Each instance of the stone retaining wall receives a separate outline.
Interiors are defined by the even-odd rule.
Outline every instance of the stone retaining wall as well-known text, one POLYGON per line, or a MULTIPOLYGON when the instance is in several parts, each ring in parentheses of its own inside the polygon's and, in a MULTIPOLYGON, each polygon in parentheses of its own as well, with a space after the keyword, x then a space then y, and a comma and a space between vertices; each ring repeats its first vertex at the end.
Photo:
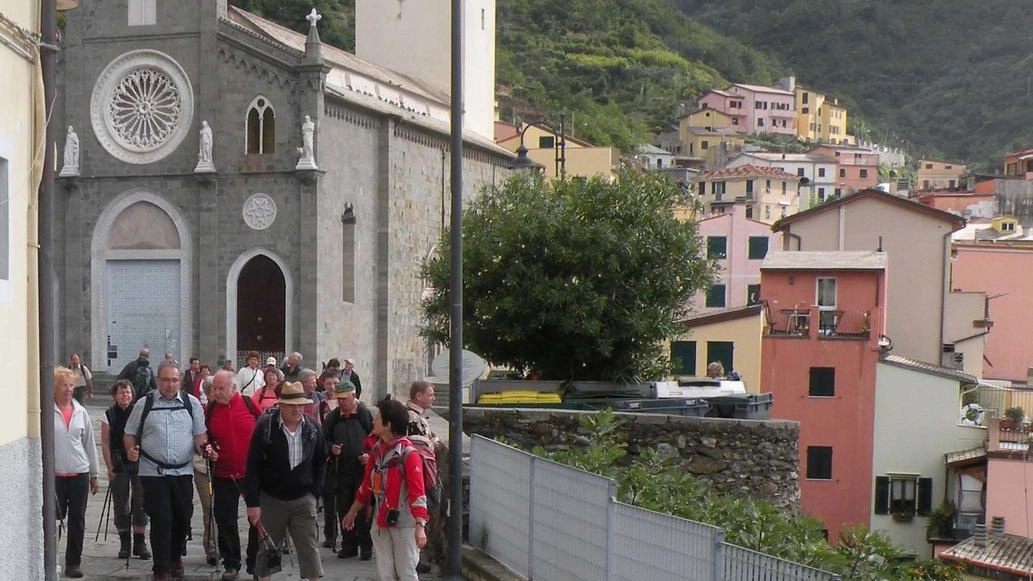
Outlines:
MULTIPOLYGON (((631 413, 616 413, 623 423, 617 437, 627 442, 629 455, 633 457, 645 449, 674 449, 679 455, 678 465, 714 491, 735 493, 771 501, 786 514, 798 514, 800 506, 798 436, 799 428, 797 422, 701 418, 631 413)), ((474 408, 464 410, 463 432, 494 438, 499 436, 527 450, 539 445, 548 450, 556 450, 584 444, 587 433, 579 427, 578 420, 586 411, 474 408)))

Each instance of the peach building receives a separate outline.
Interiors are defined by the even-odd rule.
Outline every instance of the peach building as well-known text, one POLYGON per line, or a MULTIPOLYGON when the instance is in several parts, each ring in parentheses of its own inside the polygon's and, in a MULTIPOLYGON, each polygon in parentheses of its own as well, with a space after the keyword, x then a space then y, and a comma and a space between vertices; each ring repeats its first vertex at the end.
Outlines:
POLYGON ((742 199, 746 206, 745 214, 747 218, 755 219, 769 224, 796 213, 800 206, 799 178, 776 167, 763 167, 746 164, 741 166, 727 167, 698 175, 698 193, 706 214, 726 213, 730 207, 742 199))
POLYGON ((918 164, 918 169, 916 174, 917 188, 922 191, 939 190, 954 190, 962 186, 961 178, 966 172, 966 167, 963 163, 948 162, 930 159, 921 159, 918 164))
POLYGON ((823 144, 810 149, 807 153, 818 155, 835 159, 838 164, 837 186, 834 193, 838 195, 843 195, 870 188, 874 188, 878 183, 879 153, 868 149, 852 146, 823 144))

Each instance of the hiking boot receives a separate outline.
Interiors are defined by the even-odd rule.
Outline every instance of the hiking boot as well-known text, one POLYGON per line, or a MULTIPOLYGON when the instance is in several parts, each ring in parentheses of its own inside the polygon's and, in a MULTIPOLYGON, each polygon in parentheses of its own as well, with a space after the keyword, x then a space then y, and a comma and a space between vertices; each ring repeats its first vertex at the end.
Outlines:
POLYGON ((133 544, 132 555, 144 560, 148 560, 151 558, 151 554, 148 550, 144 533, 134 533, 133 538, 133 544))
POLYGON ((131 545, 131 537, 129 532, 119 532, 120 547, 117 558, 121 560, 128 559, 130 556, 132 548, 131 545))
POLYGON ((430 573, 432 569, 431 565, 424 563, 418 562, 415 569, 417 573, 424 574, 430 573))
POLYGON ((218 566, 219 554, 215 552, 211 552, 207 554, 206 561, 209 566, 218 566))
POLYGON ((332 549, 334 549, 336 544, 335 541, 331 540, 327 539, 329 540, 325 540, 322 544, 322 547, 332 549))
POLYGON ((368 548, 361 548, 360 553, 360 560, 365 561, 370 561, 372 558, 372 547, 368 548))
POLYGON ((239 570, 230 568, 229 568, 222 574, 221 579, 224 581, 234 581, 238 579, 239 574, 239 570))
POLYGON ((337 557, 341 559, 353 558, 359 555, 359 549, 352 547, 348 548, 342 547, 342 549, 337 552, 337 557))
POLYGON ((80 578, 85 577, 79 566, 67 565, 64 570, 64 576, 71 578, 80 578))

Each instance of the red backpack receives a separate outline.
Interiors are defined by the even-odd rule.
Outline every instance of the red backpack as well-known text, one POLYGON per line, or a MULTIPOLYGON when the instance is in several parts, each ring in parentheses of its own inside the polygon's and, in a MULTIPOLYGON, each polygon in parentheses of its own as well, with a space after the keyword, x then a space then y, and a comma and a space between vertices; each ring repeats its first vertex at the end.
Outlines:
POLYGON ((412 445, 403 451, 403 466, 405 457, 410 453, 418 453, 421 458, 425 492, 429 509, 435 508, 440 503, 441 491, 441 483, 438 472, 437 459, 434 442, 425 436, 413 435, 406 437, 412 445))

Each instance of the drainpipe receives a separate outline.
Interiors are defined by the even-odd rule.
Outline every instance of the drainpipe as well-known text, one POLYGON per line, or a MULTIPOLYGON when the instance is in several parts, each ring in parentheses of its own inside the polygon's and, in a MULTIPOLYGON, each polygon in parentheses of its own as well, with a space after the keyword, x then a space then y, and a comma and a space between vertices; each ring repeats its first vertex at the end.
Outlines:
MULTIPOLYGON (((941 311, 939 319, 939 345, 937 345, 937 352, 941 354, 945 338, 944 336, 945 330, 946 302, 949 291, 948 283, 949 283, 948 271, 950 267, 950 261, 948 257, 941 270, 941 311)), ((943 256, 950 257, 951 234, 953 233, 949 232, 943 236, 943 256)))
POLYGON ((43 483, 43 499, 44 580, 56 581, 56 531, 54 445, 52 377, 55 340, 53 333, 55 317, 52 298, 55 287, 54 272, 53 219, 55 206, 54 161, 57 126, 52 116, 56 91, 57 13, 56 0, 43 0, 41 8, 41 29, 43 44, 40 53, 47 123, 42 176, 39 191, 38 241, 39 245, 38 271, 39 347, 40 379, 39 383, 40 431, 43 483))

